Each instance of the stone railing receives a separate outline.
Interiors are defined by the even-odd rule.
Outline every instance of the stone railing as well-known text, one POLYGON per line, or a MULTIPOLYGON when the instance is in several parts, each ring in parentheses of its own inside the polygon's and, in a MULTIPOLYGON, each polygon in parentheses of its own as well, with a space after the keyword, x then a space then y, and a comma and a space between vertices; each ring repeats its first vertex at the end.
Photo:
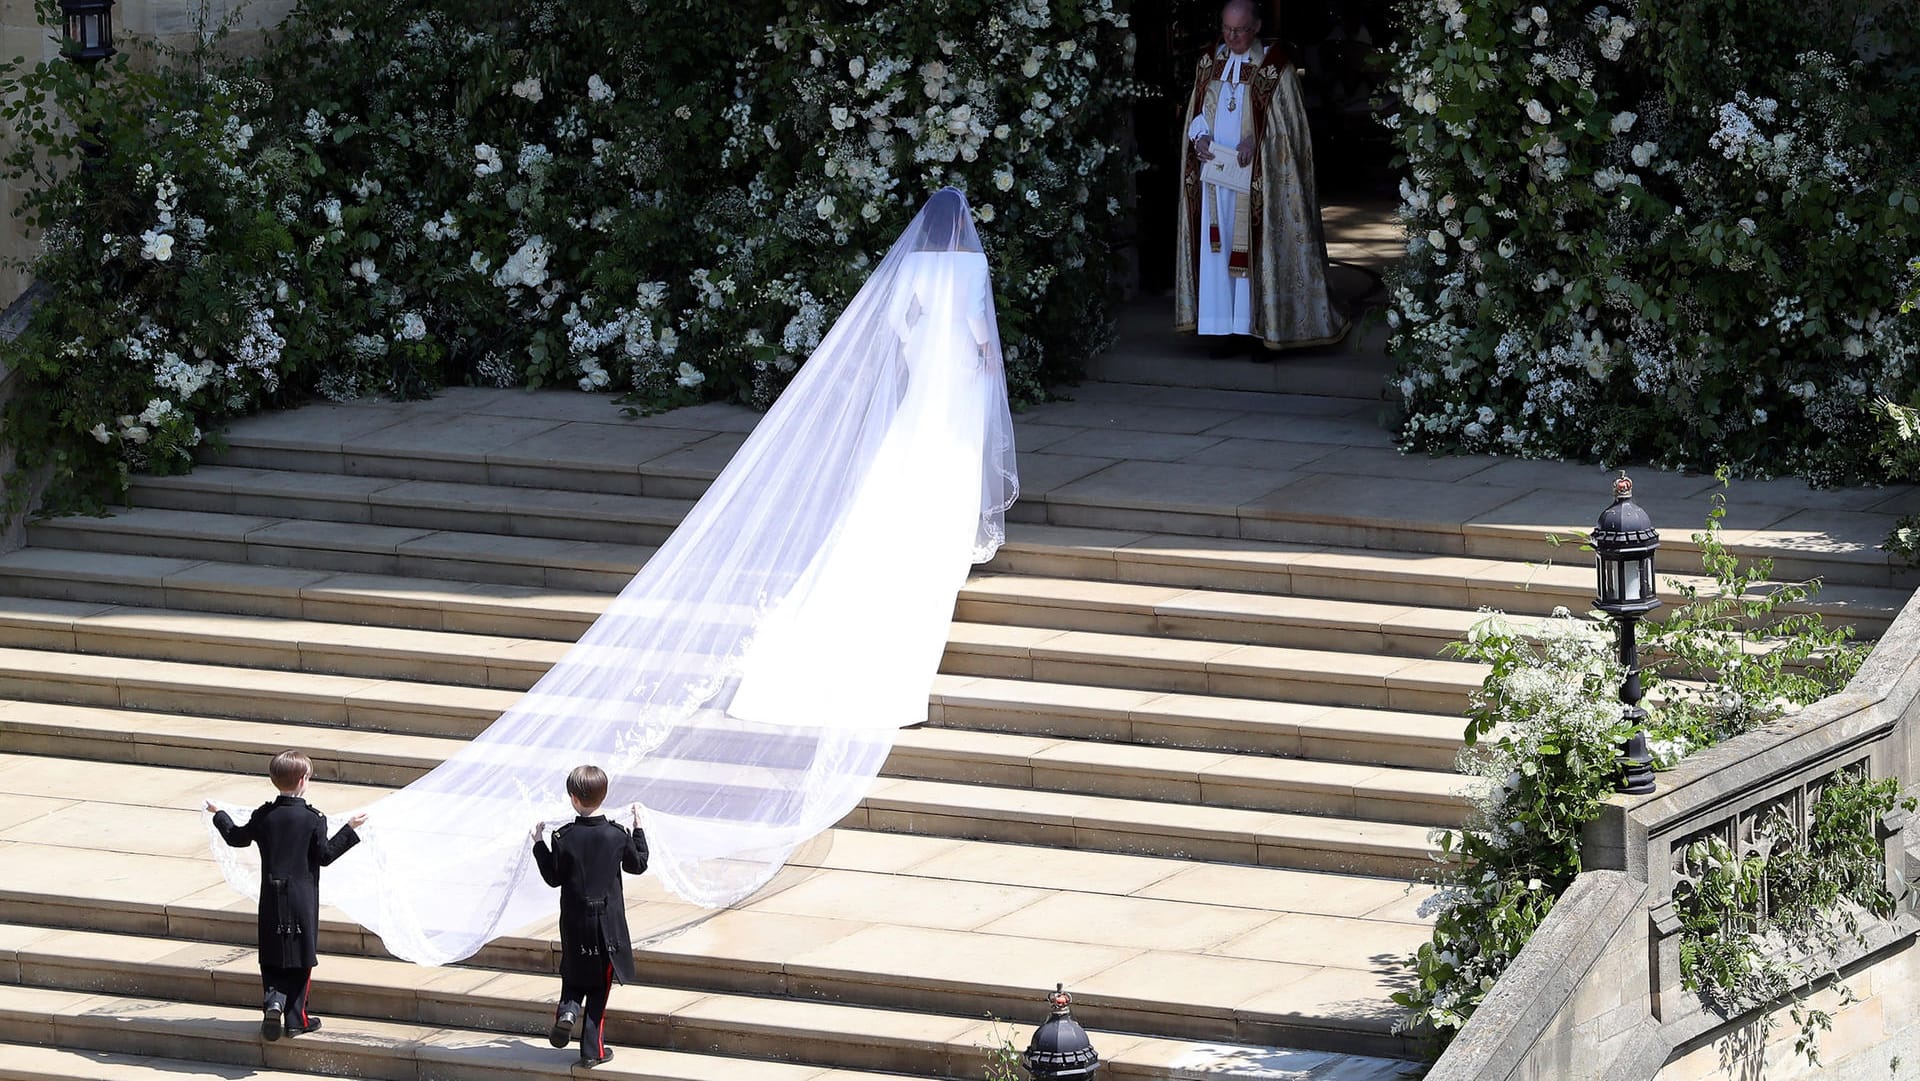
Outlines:
MULTIPOLYGON (((1617 797, 1584 835, 1582 872, 1428 1076, 1430 1081, 1498 1081, 1541 1078, 1634 1081, 1655 1078, 1669 1061, 1752 1024, 1762 1012, 1724 1017, 1682 986, 1673 890, 1682 851, 1693 841, 1716 835, 1738 848, 1776 808, 1803 829, 1819 788, 1840 770, 1863 770, 1870 779, 1893 777, 1915 787, 1920 715, 1920 594, 1909 602, 1848 687, 1788 719, 1729 741, 1659 775, 1660 790, 1645 797, 1617 797)), ((1858 971, 1907 951, 1920 924, 1909 905, 1867 931, 1868 946, 1841 960, 1842 972, 1858 971)), ((1897 894, 1920 870, 1908 849, 1907 814, 1897 811, 1880 822, 1888 879, 1897 894)), ((1920 1009, 1914 1017, 1884 1016, 1878 1032, 1889 1042, 1920 1037, 1920 1009)))

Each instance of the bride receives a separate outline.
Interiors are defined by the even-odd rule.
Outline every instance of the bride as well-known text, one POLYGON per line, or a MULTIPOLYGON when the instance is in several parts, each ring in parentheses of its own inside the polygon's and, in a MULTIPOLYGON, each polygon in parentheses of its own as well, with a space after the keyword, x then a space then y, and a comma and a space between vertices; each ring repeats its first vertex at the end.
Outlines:
MULTIPOLYGON (((534 820, 565 821, 563 777, 575 764, 597 763, 613 778, 605 806, 616 818, 637 807, 652 850, 651 867, 678 896, 707 907, 732 905, 768 881, 796 848, 852 812, 887 759, 898 727, 922 722, 958 591, 972 563, 989 560, 1004 538, 1004 513, 1018 494, 1014 450, 988 267, 964 196, 950 187, 934 194, 900 236, 790 385, 686 519, 573 648, 512 708, 435 770, 371 805, 360 851, 330 868, 321 898, 375 932, 395 955, 429 965, 468 957, 491 938, 551 915, 552 895, 528 870, 527 829, 534 820)), ((257 894, 257 866, 213 837, 209 843, 235 889, 257 894)))

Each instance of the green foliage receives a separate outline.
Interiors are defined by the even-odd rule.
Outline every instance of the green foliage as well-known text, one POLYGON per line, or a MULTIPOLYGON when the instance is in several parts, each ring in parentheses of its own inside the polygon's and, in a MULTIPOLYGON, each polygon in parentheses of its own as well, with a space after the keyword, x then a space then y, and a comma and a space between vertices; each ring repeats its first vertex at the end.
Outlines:
MULTIPOLYGON (((1879 822, 1897 807, 1912 811, 1916 801, 1901 794, 1897 779, 1868 780, 1862 768, 1838 773, 1817 791, 1804 830, 1786 805, 1770 807, 1736 849, 1724 836, 1711 835, 1685 845, 1672 898, 1680 924, 1680 959, 1683 985, 1727 1017, 1789 998, 1788 1015, 1799 1030, 1795 1050, 1818 1066, 1818 1033, 1831 1028, 1831 1014, 1810 1004, 1810 992, 1820 981, 1837 974, 1836 964, 1850 947, 1855 951, 1866 946, 1863 919, 1892 916, 1901 898, 1888 885, 1879 822)), ((1852 1001, 1847 984, 1834 982, 1842 1005, 1852 1001)), ((1762 1024, 1770 1030, 1777 1018, 1769 1011, 1762 1024)))
MULTIPOLYGON (((1433 938, 1413 958, 1415 985, 1392 996, 1410 1011, 1401 1025, 1432 1035, 1436 1052, 1456 1035, 1581 870, 1580 835, 1614 793, 1619 745, 1629 734, 1617 695, 1623 680, 1613 628, 1601 618, 1578 619, 1563 610, 1529 631, 1492 612, 1449 652, 1491 666, 1470 706, 1461 769, 1480 778, 1469 825, 1437 835, 1443 858, 1433 938)), ((1704 530, 1694 536, 1710 586, 1669 579, 1668 587, 1684 599, 1662 624, 1642 624, 1649 741, 1662 768, 1706 746, 1780 717, 1841 688, 1866 655, 1846 630, 1826 627, 1817 612, 1787 612, 1812 597, 1815 584, 1766 585, 1770 563, 1743 564, 1727 550, 1720 535, 1725 493, 1715 493, 1704 530)))
POLYGON ((1023 1081, 1021 1058, 1014 1042, 1012 1033, 1001 1029, 1002 1020, 989 1015, 991 1044, 986 1048, 986 1066, 982 1075, 984 1081, 1023 1081))
POLYGON ((1641 643, 1655 658, 1646 690, 1661 701, 1648 726, 1650 746, 1662 766, 1804 707, 1844 686, 1865 659, 1868 648, 1854 641, 1852 627, 1828 627, 1817 613, 1805 607, 1819 592, 1819 581, 1767 584, 1774 568, 1771 558, 1744 562, 1726 549, 1721 529, 1726 512, 1726 470, 1718 472, 1724 490, 1713 493, 1705 530, 1693 534, 1709 586, 1671 578, 1667 585, 1684 600, 1664 621, 1645 624, 1641 643))
MULTIPOLYGON (((1880 397, 1872 405, 1881 423, 1879 440, 1875 448, 1888 477, 1909 482, 1920 480, 1920 404, 1902 404, 1880 397)), ((1920 558, 1920 515, 1903 515, 1883 545, 1890 551, 1910 563, 1920 558)), ((1916 301, 1911 296, 1906 302, 1906 310, 1911 310, 1916 301)), ((1920 403, 1920 396, 1913 401, 1920 403)))
POLYGON ((1473 822, 1466 828, 1437 835, 1443 856, 1458 861, 1444 871, 1433 938, 1414 957, 1416 985, 1392 997, 1412 1012, 1407 1024, 1449 1037, 1460 1029, 1580 870, 1579 832, 1614 791, 1616 745, 1628 735, 1616 697, 1623 675, 1602 625, 1572 617, 1562 608, 1532 636, 1491 612, 1449 653, 1491 666, 1470 707, 1462 769, 1479 777, 1473 822))
POLYGON ((1112 228, 1127 167, 1111 143, 1133 89, 1125 4, 1102 0, 1035 6, 1020 0, 944 0, 934 6, 765 0, 715 6, 683 0, 421 0, 302 0, 257 59, 227 56, 217 27, 204 47, 140 66, 118 57, 91 77, 66 61, 0 67, 1 110, 17 137, 4 164, 48 244, 31 268, 53 295, 5 357, 23 376, 6 431, 26 467, 55 465, 57 490, 73 505, 122 489, 128 469, 186 469, 196 445, 227 416, 300 396, 420 395, 443 383, 533 387, 560 384, 623 395, 628 409, 645 413, 715 397, 768 406, 927 194, 949 183, 969 193, 994 270, 1008 380, 1015 402, 1036 400, 1108 341, 1112 228), (87 169, 75 168, 89 142, 104 148, 87 169))
POLYGON ((1410 447, 1699 466, 1726 461, 1742 472, 1799 471, 1821 485, 1874 477, 1872 395, 1905 401, 1920 385, 1920 327, 1897 314, 1920 226, 1920 46, 1920 0, 1851 0, 1814 6, 1785 0, 1676 0, 1536 6, 1531 0, 1409 0, 1402 6, 1411 39, 1398 54, 1396 134, 1410 175, 1401 192, 1410 253, 1393 286, 1391 346, 1408 412, 1401 438, 1410 447))

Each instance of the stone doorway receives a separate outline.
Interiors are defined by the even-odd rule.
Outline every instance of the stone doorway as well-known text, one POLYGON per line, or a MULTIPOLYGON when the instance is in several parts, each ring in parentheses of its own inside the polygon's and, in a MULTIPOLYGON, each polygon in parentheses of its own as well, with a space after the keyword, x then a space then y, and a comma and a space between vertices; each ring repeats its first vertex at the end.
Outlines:
MULTIPOLYGON (((1331 280, 1338 299, 1349 308, 1369 301, 1378 270, 1397 255, 1398 241, 1381 242, 1392 230, 1397 183, 1389 132, 1378 123, 1374 101, 1382 91, 1389 59, 1385 46, 1400 32, 1392 0, 1262 0, 1264 36, 1283 45, 1301 70, 1314 145, 1317 183, 1331 257, 1344 265, 1364 250, 1363 267, 1338 267, 1331 280)), ((1150 93, 1134 110, 1134 138, 1147 168, 1137 177, 1136 231, 1140 292, 1147 297, 1161 297, 1171 290, 1182 118, 1193 69, 1201 53, 1217 41, 1220 0, 1136 0, 1131 11, 1137 39, 1136 75, 1150 93)))

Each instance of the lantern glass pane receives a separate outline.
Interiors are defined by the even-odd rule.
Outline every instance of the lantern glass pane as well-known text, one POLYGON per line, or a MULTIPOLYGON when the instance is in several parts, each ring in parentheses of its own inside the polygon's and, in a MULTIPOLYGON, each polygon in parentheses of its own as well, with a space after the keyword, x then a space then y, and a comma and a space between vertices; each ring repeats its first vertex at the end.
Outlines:
POLYGON ((1643 599, 1644 595, 1641 574, 1641 563, 1636 560, 1620 563, 1624 578, 1620 596, 1624 601, 1635 602, 1643 599))
POLYGON ((1657 596, 1658 586, 1654 568, 1654 556, 1650 553, 1640 559, 1640 575, 1643 586, 1642 593, 1642 599, 1651 599, 1657 596))
POLYGON ((104 20, 99 13, 91 13, 82 17, 83 35, 82 41, 87 49, 95 49, 103 44, 104 34, 104 20))

